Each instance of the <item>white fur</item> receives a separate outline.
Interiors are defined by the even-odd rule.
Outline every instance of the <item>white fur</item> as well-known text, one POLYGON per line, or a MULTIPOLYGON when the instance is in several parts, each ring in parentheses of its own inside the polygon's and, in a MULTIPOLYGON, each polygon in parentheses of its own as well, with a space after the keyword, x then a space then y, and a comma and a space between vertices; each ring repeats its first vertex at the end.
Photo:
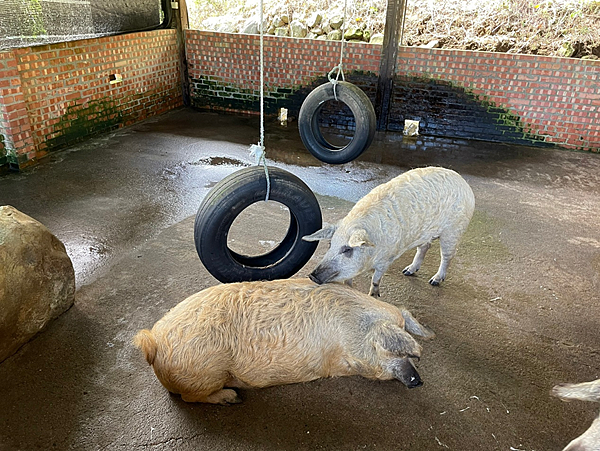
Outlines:
MULTIPOLYGON (((573 400, 580 400, 585 401, 600 402, 600 378, 598 380, 576 384, 564 384, 558 385, 553 388, 552 394, 566 401, 573 400)), ((593 422, 591 426, 581 435, 572 441, 565 447, 563 451, 600 451, 600 415, 593 422)))
POLYGON ((454 256, 459 242, 471 219, 475 204, 473 192, 464 179, 454 171, 438 167, 426 167, 409 171, 375 188, 360 200, 338 224, 323 229, 303 239, 310 241, 331 238, 331 247, 310 277, 319 283, 348 281, 354 277, 369 270, 374 270, 370 294, 379 296, 379 284, 382 277, 392 263, 408 250, 417 247, 417 251, 413 262, 402 271, 409 276, 417 272, 432 241, 439 238, 441 251, 441 263, 438 271, 430 280, 431 285, 437 285, 444 280, 449 263, 454 256))

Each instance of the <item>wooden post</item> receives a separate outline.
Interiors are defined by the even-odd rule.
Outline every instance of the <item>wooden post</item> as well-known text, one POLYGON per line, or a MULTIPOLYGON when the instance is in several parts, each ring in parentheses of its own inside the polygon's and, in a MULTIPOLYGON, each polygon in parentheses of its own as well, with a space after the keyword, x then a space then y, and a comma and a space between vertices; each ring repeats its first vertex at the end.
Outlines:
POLYGON ((375 103, 375 109, 377 116, 377 130, 387 130, 390 105, 393 88, 393 78, 396 72, 398 51, 403 25, 404 10, 406 5, 405 0, 388 0, 382 53, 381 57, 375 103))
POLYGON ((185 46, 185 30, 189 28, 188 14, 187 9, 186 0, 178 0, 178 9, 174 11, 174 18, 177 31, 177 43, 179 58, 179 65, 181 77, 181 82, 183 101, 184 106, 189 106, 191 105, 188 73, 185 46))

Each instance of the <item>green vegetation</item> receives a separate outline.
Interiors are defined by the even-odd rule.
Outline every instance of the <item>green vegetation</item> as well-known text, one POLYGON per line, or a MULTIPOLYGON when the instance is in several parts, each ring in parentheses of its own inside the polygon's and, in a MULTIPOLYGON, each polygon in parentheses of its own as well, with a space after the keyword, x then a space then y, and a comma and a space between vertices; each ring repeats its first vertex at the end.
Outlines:
POLYGON ((26 12, 24 16, 28 18, 29 23, 28 31, 30 36, 35 36, 44 35, 48 33, 44 26, 42 5, 39 0, 22 0, 22 5, 26 12))

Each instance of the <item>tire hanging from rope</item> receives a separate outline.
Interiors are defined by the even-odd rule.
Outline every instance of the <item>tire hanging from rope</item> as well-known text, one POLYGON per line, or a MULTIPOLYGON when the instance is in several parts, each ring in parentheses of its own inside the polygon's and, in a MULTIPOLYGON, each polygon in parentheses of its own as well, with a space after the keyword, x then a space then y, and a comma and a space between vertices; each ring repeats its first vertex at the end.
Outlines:
POLYGON ((367 95, 358 87, 345 81, 345 77, 343 73, 344 37, 347 19, 347 0, 345 0, 339 63, 327 75, 329 82, 319 86, 308 95, 301 106, 298 121, 299 132, 304 145, 310 153, 321 161, 332 164, 342 164, 353 160, 362 154, 370 145, 374 137, 376 129, 376 116, 374 108, 367 95), (331 100, 340 101, 350 108, 355 120, 355 129, 354 134, 348 144, 340 146, 330 143, 323 135, 319 124, 321 114, 326 103, 331 100), (333 74, 337 69, 337 73, 334 79, 333 74))
POLYGON ((229 175, 214 186, 201 203, 196 216, 194 226, 194 239, 197 252, 206 269, 218 280, 224 283, 288 278, 301 269, 313 255, 318 243, 303 241, 302 237, 313 233, 322 227, 322 218, 320 206, 314 194, 304 182, 294 175, 279 168, 267 166, 264 142, 264 77, 263 4, 260 0, 260 133, 259 142, 250 146, 250 155, 254 157, 256 166, 246 168, 229 175), (262 200, 279 202, 287 207, 290 213, 290 221, 284 238, 275 248, 265 254, 254 256, 241 255, 228 247, 228 233, 235 219, 249 206, 262 200))

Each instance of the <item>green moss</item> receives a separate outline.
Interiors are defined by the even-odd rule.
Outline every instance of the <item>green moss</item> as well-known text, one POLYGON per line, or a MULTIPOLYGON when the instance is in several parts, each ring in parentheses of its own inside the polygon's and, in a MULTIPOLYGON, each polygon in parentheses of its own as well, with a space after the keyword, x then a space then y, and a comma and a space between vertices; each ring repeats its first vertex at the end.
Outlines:
POLYGON ((98 133, 116 128, 125 121, 122 113, 118 108, 115 100, 107 98, 107 99, 91 102, 84 106, 78 105, 72 105, 67 108, 65 113, 54 127, 46 142, 48 150, 59 148, 71 143, 77 142, 90 136, 98 133))
POLYGON ((43 13, 42 6, 39 0, 21 0, 24 8, 26 12, 26 16, 30 20, 29 27, 29 35, 32 36, 46 35, 47 31, 44 26, 43 13))

